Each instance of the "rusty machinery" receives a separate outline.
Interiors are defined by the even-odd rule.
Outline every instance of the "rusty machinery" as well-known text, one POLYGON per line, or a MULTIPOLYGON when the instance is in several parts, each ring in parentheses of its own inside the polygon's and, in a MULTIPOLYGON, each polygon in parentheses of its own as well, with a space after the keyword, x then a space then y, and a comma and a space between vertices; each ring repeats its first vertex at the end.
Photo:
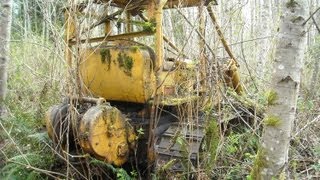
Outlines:
MULTIPOLYGON (((176 48, 168 39, 164 37, 162 27, 163 11, 177 6, 182 7, 194 7, 211 3, 217 3, 210 0, 160 0, 156 1, 146 0, 133 1, 125 0, 102 1, 98 4, 105 3, 118 9, 119 11, 107 13, 95 25, 105 24, 105 36, 86 39, 76 39, 76 27, 74 17, 66 12, 66 58, 70 66, 73 61, 72 52, 75 44, 90 43, 90 47, 84 49, 81 53, 79 68, 82 91, 88 97, 69 97, 64 103, 52 107, 48 112, 46 118, 47 129, 50 137, 54 143, 66 148, 66 137, 85 152, 98 159, 116 166, 121 166, 137 159, 137 164, 146 167, 153 165, 152 167, 161 168, 164 164, 177 159, 170 168, 174 170, 182 170, 181 159, 186 157, 191 164, 195 165, 199 154, 201 143, 205 134, 202 120, 180 120, 178 109, 187 108, 186 104, 199 99, 194 89, 195 77, 195 64, 180 59, 174 60, 167 60, 164 56, 163 44, 168 43, 172 48, 176 48), (112 29, 113 21, 129 25, 124 33, 113 34, 112 29), (154 36, 154 48, 135 41, 135 37, 154 36), (188 141, 188 147, 182 149, 180 145, 172 140, 176 138, 178 132, 188 141), (77 110, 76 123, 69 122, 71 104, 75 104, 77 110), (139 24, 145 26, 139 31, 134 31, 130 24, 139 24), (122 13, 127 13, 127 19, 121 20, 118 16, 122 13), (130 19, 135 16, 139 16, 141 23, 130 19), (182 152, 188 149, 187 155, 182 152), (69 134, 64 129, 70 129, 69 134), (134 153, 138 157, 133 157, 134 153)), ((235 61, 230 61, 230 70, 225 74, 230 77, 238 77, 235 61)), ((80 14, 84 3, 75 8, 80 14)))

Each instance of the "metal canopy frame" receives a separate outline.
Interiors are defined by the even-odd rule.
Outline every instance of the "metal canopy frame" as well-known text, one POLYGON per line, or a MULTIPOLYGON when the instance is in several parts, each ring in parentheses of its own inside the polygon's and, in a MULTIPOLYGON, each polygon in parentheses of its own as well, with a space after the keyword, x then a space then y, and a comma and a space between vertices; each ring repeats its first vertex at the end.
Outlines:
MULTIPOLYGON (((217 5, 217 1, 215 0, 168 0, 164 6, 163 8, 167 9, 167 8, 186 7, 190 7, 202 5, 202 4, 206 6, 207 5, 210 3, 214 4, 212 5, 217 5)), ((114 0, 112 1, 111 1, 111 5, 123 8, 128 7, 138 7, 141 9, 146 9, 147 5, 151 2, 153 1, 156 2, 161 0, 154 1, 156 0, 138 0, 134 1, 130 0, 114 0)), ((103 0, 103 2, 110 2, 109 0, 103 0)))

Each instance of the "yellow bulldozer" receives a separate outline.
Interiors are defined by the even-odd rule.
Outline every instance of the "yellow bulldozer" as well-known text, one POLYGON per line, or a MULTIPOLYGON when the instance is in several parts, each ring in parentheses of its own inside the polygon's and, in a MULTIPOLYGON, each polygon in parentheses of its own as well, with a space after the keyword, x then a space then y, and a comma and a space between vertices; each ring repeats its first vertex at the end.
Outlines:
MULTIPOLYGON (((65 35, 65 41, 66 45, 65 56, 69 66, 79 61, 77 70, 81 84, 81 96, 74 96, 68 93, 65 101, 49 109, 46 118, 46 125, 49 136, 55 145, 64 149, 81 148, 81 152, 112 165, 124 167, 128 164, 136 164, 140 169, 154 171, 167 167, 168 171, 176 172, 185 170, 185 166, 196 167, 199 163, 203 140, 205 136, 204 118, 198 113, 194 112, 192 102, 199 101, 201 93, 207 91, 206 87, 195 88, 196 78, 195 74, 197 61, 191 61, 181 56, 176 59, 164 57, 164 43, 177 50, 173 43, 163 35, 163 12, 175 8, 185 8, 212 5, 218 3, 212 0, 114 0, 101 0, 94 3, 110 7, 103 10, 99 20, 83 29, 90 31, 95 25, 103 26, 104 35, 100 37, 84 37, 78 31, 79 25, 75 16, 82 13, 88 4, 84 3, 74 5, 65 9, 66 30, 65 35), (136 38, 152 37, 152 44, 148 45, 135 41, 136 38), (124 32, 115 33, 114 29, 120 24, 125 25, 124 32), (73 54, 81 49, 80 55, 76 58, 73 54), (76 111, 71 118, 71 110, 76 111), (121 20, 122 14, 126 14, 125 18, 121 20), (132 28, 137 25, 141 28, 132 28)), ((225 63, 224 81, 238 93, 242 93, 236 61, 232 59, 225 63)))

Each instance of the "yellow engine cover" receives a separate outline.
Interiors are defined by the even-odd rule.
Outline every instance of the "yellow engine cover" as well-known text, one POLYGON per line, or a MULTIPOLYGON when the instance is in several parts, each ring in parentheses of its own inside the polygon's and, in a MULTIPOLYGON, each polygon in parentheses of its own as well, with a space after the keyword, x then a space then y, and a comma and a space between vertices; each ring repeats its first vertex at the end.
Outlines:
POLYGON ((87 50, 84 54, 80 68, 82 79, 86 87, 84 89, 96 96, 105 98, 107 100, 123 101, 128 102, 144 103, 149 100, 154 92, 155 84, 155 74, 153 70, 154 57, 152 50, 144 46, 128 44, 127 42, 122 42, 120 41, 107 44, 103 44, 87 50))
POLYGON ((123 164, 127 161, 129 154, 131 148, 132 150, 135 143, 136 137, 133 129, 118 109, 109 105, 99 105, 90 108, 84 115, 80 123, 79 129, 79 134, 80 146, 87 152, 93 155, 97 158, 106 162, 114 165, 119 166, 123 164))

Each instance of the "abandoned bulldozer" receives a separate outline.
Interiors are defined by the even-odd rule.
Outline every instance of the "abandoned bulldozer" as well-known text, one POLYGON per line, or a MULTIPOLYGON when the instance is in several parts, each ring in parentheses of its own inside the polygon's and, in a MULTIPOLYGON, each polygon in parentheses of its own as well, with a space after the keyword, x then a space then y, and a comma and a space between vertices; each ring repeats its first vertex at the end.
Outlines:
MULTIPOLYGON (((172 49, 177 50, 173 43, 163 35, 163 11, 169 10, 176 7, 186 8, 191 7, 206 6, 210 3, 215 5, 216 1, 209 0, 186 0, 182 1, 170 0, 162 0, 158 1, 142 0, 137 1, 119 0, 108 1, 104 0, 96 3, 108 6, 102 13, 98 20, 84 28, 83 32, 78 32, 79 24, 73 14, 83 14, 88 4, 83 3, 65 9, 66 29, 66 60, 70 67, 79 59, 77 71, 80 81, 81 96, 73 96, 69 94, 62 104, 54 106, 47 112, 46 123, 48 133, 54 144, 62 149, 81 149, 80 153, 85 153, 108 164, 124 167, 129 164, 136 164, 142 173, 160 171, 180 172, 188 169, 191 173, 200 164, 205 134, 205 115, 192 104, 201 100, 200 95, 206 91, 206 86, 196 88, 197 78, 195 74, 198 62, 189 60, 183 55, 178 58, 165 57, 163 47, 166 42, 172 49), (84 35, 98 25, 103 27, 104 35, 100 37, 88 37, 84 35), (147 45, 135 40, 144 37, 153 37, 152 45, 147 45), (74 51, 81 49, 79 58, 74 56, 74 51), (121 25, 125 25, 122 31, 114 32, 121 25), (125 20, 120 18, 122 13, 126 14, 125 20)), ((242 91, 237 70, 237 64, 235 60, 231 59, 224 64, 227 69, 224 73, 225 81, 240 94, 242 91)))

